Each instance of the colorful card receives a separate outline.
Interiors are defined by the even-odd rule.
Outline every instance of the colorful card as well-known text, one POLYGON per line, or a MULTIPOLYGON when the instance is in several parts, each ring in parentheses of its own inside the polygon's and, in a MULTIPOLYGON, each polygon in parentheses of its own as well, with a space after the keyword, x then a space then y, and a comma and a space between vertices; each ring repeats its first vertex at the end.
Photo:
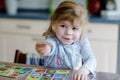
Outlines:
POLYGON ((57 70, 56 73, 59 74, 67 74, 71 71, 69 70, 57 70))
POLYGON ((39 80, 42 76, 44 74, 33 72, 31 73, 30 73, 28 77, 27 76, 26 80, 39 80))
POLYGON ((51 77, 42 77, 38 80, 51 80, 51 77))
POLYGON ((65 78, 52 78, 52 80, 65 80, 65 78))
POLYGON ((14 66, 13 70, 18 70, 16 71, 23 69, 25 67, 19 66, 14 66))
POLYGON ((7 76, 12 77, 17 77, 22 76, 20 74, 16 73, 12 73, 7 76))
POLYGON ((5 65, 0 63, 0 67, 6 66, 5 65))
POLYGON ((46 69, 35 69, 34 72, 45 73, 46 73, 46 69))
POLYGON ((55 74, 54 77, 57 78, 66 78, 67 74, 55 74))
POLYGON ((34 69, 30 67, 26 67, 22 69, 17 72, 17 73, 22 74, 27 73, 33 70, 34 69))
POLYGON ((37 76, 29 76, 24 80, 41 80, 39 78, 41 77, 37 76))
POLYGON ((39 73, 35 73, 33 72, 29 75, 32 76, 42 76, 44 74, 39 73))
POLYGON ((34 69, 28 76, 26 79, 27 80, 42 80, 43 73, 44 75, 46 73, 46 69, 34 69))
POLYGON ((42 75, 44 76, 42 77, 53 77, 54 74, 47 73, 42 75))
POLYGON ((2 71, 0 71, 0 75, 6 76, 10 74, 10 72, 2 71))
POLYGON ((53 69, 52 69, 48 69, 46 73, 51 74, 53 74, 57 71, 53 69))

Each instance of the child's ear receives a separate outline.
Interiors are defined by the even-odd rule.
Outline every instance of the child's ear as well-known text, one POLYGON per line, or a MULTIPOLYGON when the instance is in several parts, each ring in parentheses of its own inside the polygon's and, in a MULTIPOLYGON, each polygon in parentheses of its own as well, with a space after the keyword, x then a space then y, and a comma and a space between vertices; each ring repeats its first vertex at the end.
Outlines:
POLYGON ((56 27, 55 26, 52 26, 52 29, 55 33, 56 27))

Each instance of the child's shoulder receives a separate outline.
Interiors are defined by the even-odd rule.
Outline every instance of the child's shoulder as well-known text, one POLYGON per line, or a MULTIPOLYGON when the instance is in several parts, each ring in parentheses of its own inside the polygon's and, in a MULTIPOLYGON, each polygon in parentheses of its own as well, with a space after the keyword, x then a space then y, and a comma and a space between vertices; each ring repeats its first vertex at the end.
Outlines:
POLYGON ((47 34, 46 39, 55 39, 55 36, 53 35, 48 35, 47 34))
POLYGON ((87 36, 83 36, 80 41, 81 46, 82 45, 89 42, 89 41, 87 36))
POLYGON ((55 36, 53 35, 47 35, 46 38, 47 41, 52 43, 56 43, 57 40, 55 36))

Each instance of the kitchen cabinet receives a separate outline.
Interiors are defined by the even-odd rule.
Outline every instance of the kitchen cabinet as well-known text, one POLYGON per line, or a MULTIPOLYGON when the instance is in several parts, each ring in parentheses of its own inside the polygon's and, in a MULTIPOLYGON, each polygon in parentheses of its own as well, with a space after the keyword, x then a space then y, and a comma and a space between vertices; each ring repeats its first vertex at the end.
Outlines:
POLYGON ((0 19, 0 61, 13 62, 14 60, 15 51, 16 49, 20 49, 22 51, 30 53, 36 53, 35 48, 36 41, 35 38, 41 35, 47 28, 49 24, 49 21, 35 20, 31 20, 15 19, 0 19))
POLYGON ((3 59, 3 53, 2 55, 3 51, 3 46, 4 48, 3 43, 4 41, 3 36, 3 35, 0 34, 0 61, 4 60, 3 59))
POLYGON ((117 61, 117 55, 118 39, 118 26, 119 28, 118 24, 114 24, 100 23, 88 23, 87 28, 87 35, 89 39, 92 49, 97 60, 97 66, 96 71, 108 72, 112 72, 116 73, 117 61))
POLYGON ((10 60, 10 62, 14 59, 14 55, 16 47, 16 40, 15 40, 16 38, 17 37, 12 35, 8 34, 10 35, 6 34, 1 34, 0 32, 0 43, 1 41, 0 49, 1 47, 0 54, 1 55, 0 58, 1 60, 0 61, 5 61, 9 62, 10 60), (13 52, 13 50, 14 50, 14 51, 13 52))

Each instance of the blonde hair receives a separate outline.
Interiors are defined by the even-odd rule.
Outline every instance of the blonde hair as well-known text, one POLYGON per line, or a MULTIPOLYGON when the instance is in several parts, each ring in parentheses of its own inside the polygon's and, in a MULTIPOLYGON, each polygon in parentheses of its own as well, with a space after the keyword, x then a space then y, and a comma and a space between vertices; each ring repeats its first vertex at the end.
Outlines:
MULTIPOLYGON (((43 34, 43 36, 46 36, 50 34, 55 35, 55 33, 53 29, 52 30, 52 26, 56 24, 60 21, 62 21, 69 20, 73 25, 73 23, 76 18, 80 20, 80 25, 83 26, 84 26, 84 25, 87 20, 87 10, 85 9, 84 8, 81 4, 71 1, 65 1, 59 4, 59 5, 51 16, 49 28, 48 27, 47 32, 46 30, 43 34)), ((84 31, 85 30, 82 30, 82 35, 84 31)))

